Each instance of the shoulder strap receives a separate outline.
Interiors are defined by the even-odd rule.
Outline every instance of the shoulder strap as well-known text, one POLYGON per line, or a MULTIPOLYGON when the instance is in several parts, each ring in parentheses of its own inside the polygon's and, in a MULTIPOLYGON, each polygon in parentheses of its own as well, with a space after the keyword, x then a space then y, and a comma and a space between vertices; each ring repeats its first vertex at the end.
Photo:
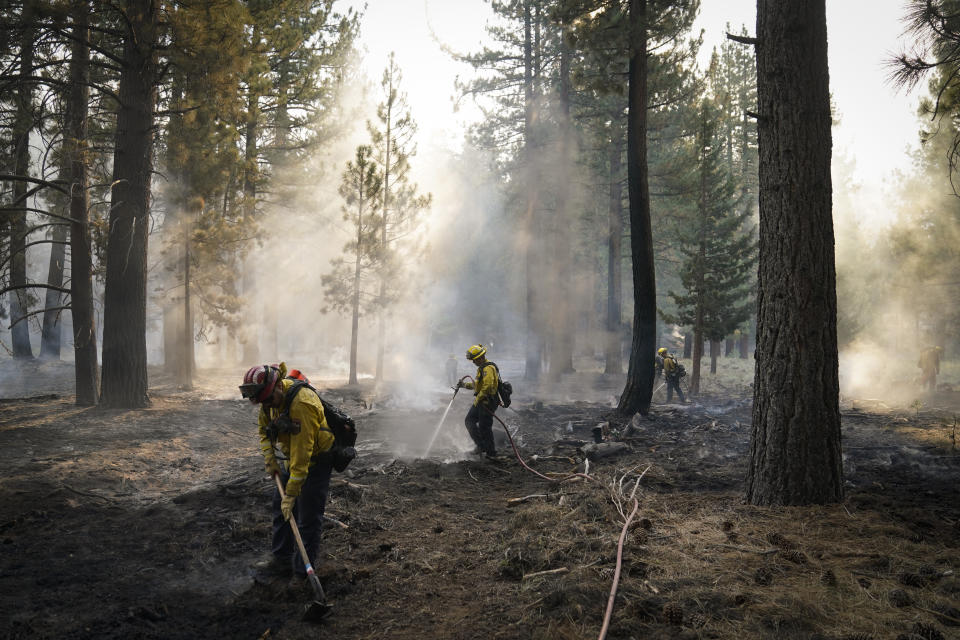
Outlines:
POLYGON ((282 409, 282 413, 288 413, 293 400, 302 388, 310 386, 306 381, 296 380, 291 386, 284 396, 284 403, 282 409))

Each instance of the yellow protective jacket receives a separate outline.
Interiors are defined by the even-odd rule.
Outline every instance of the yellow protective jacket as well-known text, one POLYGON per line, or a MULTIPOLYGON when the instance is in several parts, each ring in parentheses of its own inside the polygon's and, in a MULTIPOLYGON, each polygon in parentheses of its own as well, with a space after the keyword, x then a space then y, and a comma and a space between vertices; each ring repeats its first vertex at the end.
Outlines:
POLYGON ((499 398, 498 394, 499 380, 496 367, 491 362, 487 362, 478 368, 475 379, 480 383, 476 384, 468 381, 464 383, 465 388, 474 389, 474 406, 479 406, 482 402, 489 408, 495 408, 499 403, 499 398))
POLYGON ((678 368, 678 363, 674 355, 670 354, 663 357, 663 369, 665 377, 669 378, 675 375, 678 368))
MULTIPOLYGON (((317 395, 308 389, 302 389, 291 402, 289 413, 291 420, 300 425, 300 431, 296 434, 284 433, 278 435, 276 445, 287 459, 287 469, 290 476, 285 489, 286 495, 299 496, 303 484, 313 463, 312 458, 319 454, 330 450, 334 442, 334 435, 327 424, 322 405, 317 395)), ((281 414, 281 408, 266 409, 261 405, 258 419, 261 450, 266 460, 274 455, 274 445, 266 435, 266 427, 281 414)), ((281 379, 284 395, 295 382, 289 379, 281 379)))

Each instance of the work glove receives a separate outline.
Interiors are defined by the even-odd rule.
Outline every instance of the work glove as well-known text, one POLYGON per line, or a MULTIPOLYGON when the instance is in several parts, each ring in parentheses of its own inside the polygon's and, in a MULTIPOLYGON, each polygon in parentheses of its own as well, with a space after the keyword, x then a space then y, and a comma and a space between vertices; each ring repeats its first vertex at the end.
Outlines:
POLYGON ((278 473, 282 473, 282 469, 280 465, 275 456, 271 455, 266 457, 265 458, 265 472, 271 476, 278 473))
POLYGON ((291 518, 293 509, 296 501, 296 496, 285 495, 282 500, 281 505, 281 512, 284 520, 288 520, 291 518))

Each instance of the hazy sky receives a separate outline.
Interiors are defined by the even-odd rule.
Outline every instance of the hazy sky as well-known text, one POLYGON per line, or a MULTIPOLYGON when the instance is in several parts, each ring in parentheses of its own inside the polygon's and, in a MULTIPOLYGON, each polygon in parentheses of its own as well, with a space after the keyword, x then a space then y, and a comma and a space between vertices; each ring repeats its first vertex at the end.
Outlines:
MULTIPOLYGON (((894 170, 908 168, 907 148, 916 145, 918 122, 915 115, 918 96, 898 94, 887 84, 883 62, 899 48, 903 0, 827 0, 831 90, 842 122, 834 131, 834 149, 853 157, 857 167, 856 179, 863 185, 864 213, 880 224, 890 219, 883 207, 883 188, 894 170)), ((422 153, 434 146, 458 147, 464 122, 477 114, 468 107, 455 114, 452 101, 454 78, 469 76, 472 69, 446 56, 430 34, 430 26, 446 45, 460 51, 478 51, 485 38, 484 26, 490 15, 489 4, 481 0, 369 0, 361 28, 361 45, 366 51, 365 66, 372 79, 378 81, 390 51, 395 51, 414 116, 420 125, 422 153)), ((706 30, 702 58, 705 65, 712 48, 722 41, 726 22, 736 30, 744 23, 751 34, 755 31, 755 0, 701 0, 701 13, 695 28, 706 30)), ((364 2, 351 0, 347 6, 362 6, 364 2)))

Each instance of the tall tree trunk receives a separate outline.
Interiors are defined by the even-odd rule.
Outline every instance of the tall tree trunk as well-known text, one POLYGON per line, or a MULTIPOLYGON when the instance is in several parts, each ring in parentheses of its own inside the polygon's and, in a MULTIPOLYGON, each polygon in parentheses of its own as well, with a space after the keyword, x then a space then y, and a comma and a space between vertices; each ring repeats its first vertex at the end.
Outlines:
POLYGON ((684 333, 683 352, 683 358, 688 359, 692 358, 692 346, 693 342, 692 334, 688 332, 684 333))
POLYGON ((614 118, 608 155, 609 180, 608 231, 607 315, 607 337, 605 353, 605 374, 621 374, 623 369, 622 358, 622 236, 623 232, 622 215, 622 193, 621 174, 622 132, 614 118))
POLYGON ((70 85, 65 111, 66 131, 70 168, 70 214, 71 276, 70 280, 75 369, 76 405, 89 406, 96 404, 99 388, 96 330, 93 300, 91 238, 88 207, 87 148, 89 80, 89 49, 86 44, 89 37, 88 20, 89 0, 73 0, 74 27, 69 68, 70 85))
MULTIPOLYGON (((34 18, 34 0, 25 0, 22 11, 23 28, 20 40, 20 65, 15 107, 16 111, 13 132, 14 175, 28 177, 30 167, 30 154, 29 137, 34 126, 33 107, 33 83, 29 78, 33 75, 34 43, 37 29, 33 26, 34 18)), ((27 282, 26 239, 28 234, 27 219, 28 193, 27 181, 17 179, 13 184, 14 211, 11 215, 10 236, 10 285, 23 287, 27 282)), ((12 349, 14 358, 33 358, 27 315, 32 296, 29 289, 23 288, 9 292, 12 349)))
POLYGON ((689 389, 692 396, 700 392, 700 385, 704 340, 704 330, 703 305, 698 302, 696 309, 695 321, 693 331, 692 366, 690 385, 689 389))
POLYGON ((735 337, 727 337, 725 340, 724 354, 723 352, 724 357, 729 357, 733 352, 735 347, 736 339, 735 337))
POLYGON ((836 320, 836 278, 831 203, 831 126, 825 0, 802 2, 758 1, 757 26, 758 117, 760 198, 759 265, 756 363, 752 419, 753 429, 746 492, 748 502, 761 505, 792 505, 834 502, 843 499, 836 320))
POLYGON ((719 340, 710 340, 711 348, 710 354, 711 358, 711 363, 710 370, 711 374, 717 374, 717 359, 720 354, 721 350, 721 344, 719 340))
MULTIPOLYGON (((63 301, 63 295, 60 291, 53 289, 47 289, 42 324, 40 358, 45 359, 52 359, 59 360, 61 356, 61 320, 63 301)), ((53 228, 51 250, 48 267, 47 283, 60 288, 63 284, 65 260, 66 256, 66 245, 68 237, 68 225, 64 223, 58 223, 53 228)), ((68 171, 61 171, 61 177, 66 177, 68 171)))
POLYGON ((745 331, 741 333, 739 343, 739 355, 740 359, 747 359, 748 355, 749 347, 749 334, 745 331))
POLYGON ((350 359, 348 384, 358 384, 357 364, 359 317, 360 289, 362 243, 362 216, 364 200, 364 195, 361 191, 358 201, 357 240, 355 268, 352 297, 351 341, 350 346, 350 359))
MULTIPOLYGON (((243 212, 245 221, 252 225, 256 217, 257 169, 258 155, 257 138, 259 131, 259 113, 258 95, 250 87, 247 105, 247 121, 245 127, 244 171, 243 184, 243 212)), ((259 362, 260 356, 256 318, 260 311, 259 307, 250 303, 255 295, 255 269, 248 258, 244 263, 243 294, 246 299, 250 316, 255 321, 246 325, 241 329, 240 336, 242 347, 242 358, 245 363, 259 362)), ((252 40, 255 43, 259 42, 259 30, 255 28, 252 40)))
POLYGON ((649 411, 654 375, 656 316, 656 288, 650 210, 647 158, 647 28, 647 0, 630 0, 631 43, 630 47, 628 105, 628 143, 627 158, 631 229, 631 244, 634 296, 633 336, 626 384, 617 409, 624 414, 638 412, 645 414, 649 411))
MULTIPOLYGON (((192 389, 192 382, 194 370, 194 346, 193 323, 191 304, 191 258, 190 251, 191 247, 190 236, 191 225, 189 220, 185 220, 183 227, 183 273, 184 295, 183 308, 182 358, 179 382, 185 389, 192 389)), ((193 207, 192 203, 188 207, 193 207)))
POLYGON ((525 241, 523 249, 525 253, 526 318, 525 373, 526 380, 533 382, 539 379, 544 350, 540 324, 541 316, 541 302, 537 287, 543 286, 539 281, 537 272, 540 266, 538 246, 540 240, 538 226, 537 179, 535 147, 536 110, 534 84, 534 46, 531 32, 533 19, 531 13, 530 0, 524 0, 524 138, 526 173, 525 177, 526 211, 524 223, 525 241))
POLYGON ((552 327, 551 338, 550 377, 558 381, 563 374, 574 372, 573 359, 576 321, 574 315, 574 301, 569 294, 570 286, 573 279, 573 249, 569 230, 573 200, 570 187, 575 174, 573 154, 573 133, 570 114, 570 94, 571 90, 570 69, 571 51, 566 38, 566 26, 561 37, 560 63, 559 68, 560 142, 559 149, 561 181, 557 223, 552 225, 555 242, 551 257, 555 267, 549 270, 555 278, 554 295, 550 303, 552 327))
POLYGON ((157 0, 129 0, 126 4, 126 29, 119 89, 120 105, 118 114, 105 281, 103 365, 101 404, 110 407, 137 408, 147 406, 146 309, 147 257, 154 129, 153 109, 156 102, 157 57, 155 49, 159 17, 157 0))
MULTIPOLYGON (((390 193, 390 169, 393 92, 393 61, 391 57, 386 118, 386 139, 384 173, 383 190, 383 203, 381 237, 381 246, 383 254, 381 260, 386 260, 388 238, 387 234, 388 212, 390 193)), ((382 261, 381 266, 379 293, 378 316, 378 337, 376 359, 375 379, 381 382, 383 375, 383 369, 385 338, 386 331, 385 300, 387 286, 386 277, 386 266, 382 261)))

